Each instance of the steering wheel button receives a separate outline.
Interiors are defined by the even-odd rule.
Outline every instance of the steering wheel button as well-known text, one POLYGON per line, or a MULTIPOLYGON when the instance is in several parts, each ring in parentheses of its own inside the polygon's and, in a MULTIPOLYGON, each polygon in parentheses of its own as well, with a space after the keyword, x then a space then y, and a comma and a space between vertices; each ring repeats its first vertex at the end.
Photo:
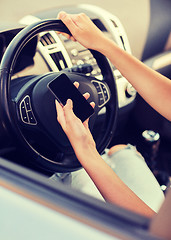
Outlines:
POLYGON ((102 91, 101 90, 99 83, 97 86, 96 84, 96 90, 97 88, 98 93, 102 91))
POLYGON ((105 101, 108 100, 109 97, 107 92, 104 92, 104 95, 105 101))
POLYGON ((99 101, 99 106, 103 105, 104 103, 104 98, 102 93, 100 93, 99 95, 98 93, 99 101))
POLYGON ((109 97, 108 92, 108 91, 105 85, 101 84, 101 86, 103 93, 105 101, 107 101, 109 97))
POLYGON ((99 99, 99 107, 101 107, 104 103, 104 99, 99 99))
POLYGON ((21 119, 24 123, 29 123, 29 121, 26 111, 26 109, 21 107, 20 109, 21 119))
POLYGON ((31 108, 30 99, 28 95, 24 100, 25 100, 25 104, 27 111, 31 110, 31 108))
POLYGON ((36 125, 37 123, 37 122, 32 112, 33 111, 28 111, 27 114, 28 112, 29 123, 33 125, 36 125))
POLYGON ((106 91, 106 89, 105 85, 101 84, 102 90, 105 91, 106 91))

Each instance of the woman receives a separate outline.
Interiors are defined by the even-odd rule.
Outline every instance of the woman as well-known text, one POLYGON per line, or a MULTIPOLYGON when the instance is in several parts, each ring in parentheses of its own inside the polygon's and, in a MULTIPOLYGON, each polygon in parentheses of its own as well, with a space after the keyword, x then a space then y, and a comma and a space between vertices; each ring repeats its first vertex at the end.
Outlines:
MULTIPOLYGON (((72 110, 73 107, 72 102, 69 98, 66 104, 63 108, 56 100, 57 118, 64 131, 68 137, 78 159, 102 196, 105 200, 141 214, 149 216, 153 216, 160 206, 164 198, 163 194, 157 182, 148 168, 143 159, 131 145, 126 146, 118 145, 110 149, 108 153, 109 158, 105 161, 99 154, 96 149, 95 143, 89 130, 88 125, 88 119, 83 123, 75 116, 72 110), (149 180, 148 185, 144 179, 149 180), (123 166, 118 168, 118 165, 123 166), (150 195, 153 196, 148 199, 150 195), (156 202, 157 206, 153 203, 156 202)), ((146 101, 162 115, 171 120, 171 115, 169 107, 171 100, 171 84, 170 80, 149 68, 138 60, 121 49, 111 40, 106 37, 93 23, 85 14, 71 15, 61 11, 58 16, 68 28, 73 36, 62 33, 66 37, 78 42, 87 48, 96 50, 104 54, 121 73, 133 86, 146 101)), ((89 93, 85 93, 85 98, 89 97, 89 93)), ((56 174, 52 178, 54 179, 60 175, 56 174)), ((94 102, 90 104, 94 107, 94 102)))

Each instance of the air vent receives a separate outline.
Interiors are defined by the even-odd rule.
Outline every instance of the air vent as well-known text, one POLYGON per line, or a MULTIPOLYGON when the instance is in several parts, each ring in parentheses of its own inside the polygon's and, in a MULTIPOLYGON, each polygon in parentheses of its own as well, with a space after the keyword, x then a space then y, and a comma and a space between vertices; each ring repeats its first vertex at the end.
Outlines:
POLYGON ((67 68, 67 65, 65 60, 61 51, 53 53, 50 54, 50 56, 51 56, 53 60, 56 64, 59 70, 61 70, 67 68))
POLYGON ((118 33, 118 37, 119 37, 122 44, 124 50, 126 50, 125 43, 122 35, 123 33, 115 21, 111 19, 111 21, 114 27, 115 27, 115 31, 119 32, 118 33))
POLYGON ((49 32, 45 34, 41 37, 41 39, 40 40, 43 45, 43 46, 47 46, 52 44, 56 44, 56 41, 55 40, 49 32))
POLYGON ((56 33, 52 31, 51 31, 43 34, 40 38, 39 50, 46 59, 49 64, 50 65, 52 66, 52 70, 57 71, 57 70, 59 71, 68 67, 68 65, 64 56, 64 54, 66 54, 60 40, 59 39, 56 33))

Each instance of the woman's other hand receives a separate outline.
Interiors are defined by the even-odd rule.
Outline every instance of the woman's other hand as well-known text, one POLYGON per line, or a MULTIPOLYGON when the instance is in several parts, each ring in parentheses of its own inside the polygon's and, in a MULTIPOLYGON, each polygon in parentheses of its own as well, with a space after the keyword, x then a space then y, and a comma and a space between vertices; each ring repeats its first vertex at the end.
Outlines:
POLYGON ((97 28, 95 24, 91 21, 89 17, 83 13, 77 14, 68 14, 65 12, 60 12, 58 15, 58 17, 68 28, 72 34, 72 36, 67 35, 69 34, 61 33, 68 38, 72 39, 72 40, 76 41, 76 40, 85 47, 88 48, 96 50, 98 50, 97 48, 101 49, 101 44, 102 46, 103 42, 102 40, 105 39, 105 36, 100 29, 97 28))

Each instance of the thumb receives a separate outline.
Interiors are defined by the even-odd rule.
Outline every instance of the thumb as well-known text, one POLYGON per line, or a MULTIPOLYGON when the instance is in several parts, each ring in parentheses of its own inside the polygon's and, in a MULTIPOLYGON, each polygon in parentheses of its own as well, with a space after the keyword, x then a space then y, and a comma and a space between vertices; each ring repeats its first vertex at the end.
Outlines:
POLYGON ((71 111, 73 108, 73 101, 70 99, 68 99, 66 103, 66 108, 70 109, 71 111))
POLYGON ((76 117, 73 111, 73 101, 70 99, 68 99, 65 106, 63 108, 65 116, 66 121, 68 121, 72 119, 74 118, 72 117, 76 117))

